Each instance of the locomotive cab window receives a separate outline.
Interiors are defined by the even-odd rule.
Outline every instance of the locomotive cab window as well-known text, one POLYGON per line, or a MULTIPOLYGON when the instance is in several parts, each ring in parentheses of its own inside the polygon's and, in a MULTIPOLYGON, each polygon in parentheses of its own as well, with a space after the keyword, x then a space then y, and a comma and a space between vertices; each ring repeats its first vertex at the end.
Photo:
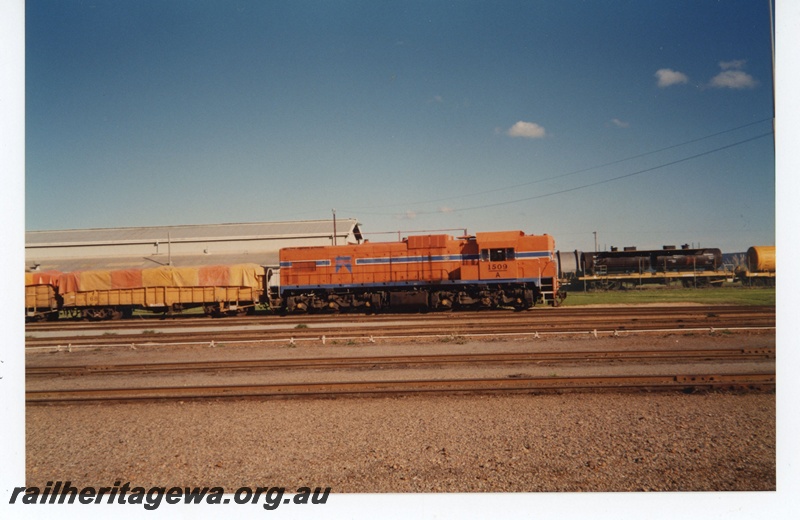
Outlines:
POLYGON ((514 248, 495 248, 491 249, 481 249, 481 261, 487 261, 498 262, 503 261, 514 260, 515 256, 515 252, 514 248))

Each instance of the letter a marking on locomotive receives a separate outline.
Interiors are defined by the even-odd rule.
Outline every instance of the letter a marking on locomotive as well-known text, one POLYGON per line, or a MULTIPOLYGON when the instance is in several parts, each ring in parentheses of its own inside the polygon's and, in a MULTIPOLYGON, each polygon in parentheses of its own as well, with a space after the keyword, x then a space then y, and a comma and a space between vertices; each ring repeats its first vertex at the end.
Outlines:
POLYGON ((335 272, 338 273, 341 268, 344 267, 352 274, 352 256, 337 256, 335 259, 335 272))

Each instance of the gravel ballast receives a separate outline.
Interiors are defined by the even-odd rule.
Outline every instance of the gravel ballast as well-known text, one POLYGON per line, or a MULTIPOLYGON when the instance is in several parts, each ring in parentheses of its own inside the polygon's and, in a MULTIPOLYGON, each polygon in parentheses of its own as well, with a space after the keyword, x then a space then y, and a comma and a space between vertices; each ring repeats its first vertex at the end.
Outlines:
POLYGON ((464 395, 278 400, 200 401, 90 405, 32 406, 27 407, 27 486, 42 486, 53 480, 71 481, 76 486, 111 486, 115 481, 130 482, 132 486, 223 486, 229 493, 242 486, 329 487, 336 493, 431 492, 776 490, 775 394, 675 394, 568 393, 560 395, 464 395))
MULTIPOLYGON (((751 491, 776 489, 776 397, 774 393, 529 393, 478 395, 429 395, 284 399, 198 400, 107 404, 33 405, 26 407, 26 484, 43 487, 50 481, 71 481, 74 487, 113 486, 117 481, 135 486, 220 486, 230 493, 241 487, 331 487, 332 493, 634 491, 751 491)), ((774 332, 727 334, 673 334, 614 337, 550 338, 545 340, 461 341, 328 345, 318 343, 194 349, 160 347, 28 354, 27 365, 91 364, 194 360, 295 358, 337 356, 498 352, 708 348, 762 348, 775 346, 774 332)), ((115 386, 140 384, 145 381, 181 386, 202 380, 215 385, 255 378, 265 383, 280 377, 324 378, 403 377, 472 377, 486 373, 508 377, 521 372, 542 375, 589 372, 647 373, 668 368, 660 363, 615 363, 598 362, 492 367, 435 367, 394 374, 395 370, 309 371, 293 375, 276 372, 211 372, 188 377, 172 375, 113 378, 115 386)), ((59 387, 71 381, 67 378, 27 380, 28 387, 59 387)), ((70 383, 81 387, 99 384, 90 376, 81 376, 70 383)), ((684 370, 707 370, 710 365, 689 363, 684 370)))

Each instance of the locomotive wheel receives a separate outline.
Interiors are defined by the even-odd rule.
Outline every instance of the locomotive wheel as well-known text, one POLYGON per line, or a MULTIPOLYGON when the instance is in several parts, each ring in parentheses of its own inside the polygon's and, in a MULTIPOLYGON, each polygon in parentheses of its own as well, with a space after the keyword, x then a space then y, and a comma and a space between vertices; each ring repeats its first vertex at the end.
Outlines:
POLYGON ((528 304, 525 302, 518 299, 513 306, 514 310, 518 312, 528 310, 532 308, 533 306, 528 304))

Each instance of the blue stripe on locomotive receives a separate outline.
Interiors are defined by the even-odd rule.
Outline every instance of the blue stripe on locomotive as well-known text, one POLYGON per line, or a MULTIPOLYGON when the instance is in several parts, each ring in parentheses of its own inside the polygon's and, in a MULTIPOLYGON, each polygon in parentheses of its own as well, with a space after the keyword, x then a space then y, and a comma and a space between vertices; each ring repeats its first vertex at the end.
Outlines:
POLYGON ((481 284, 482 285, 498 285, 510 283, 529 283, 538 287, 539 278, 507 278, 505 279, 479 280, 444 280, 433 282, 407 281, 403 282, 382 282, 355 284, 331 284, 309 285, 281 285, 281 291, 282 295, 286 291, 290 291, 320 289, 348 289, 373 287, 377 289, 384 289, 396 287, 436 287, 481 284))
MULTIPOLYGON (((355 265, 375 265, 406 264, 428 262, 472 261, 481 259, 479 255, 469 254, 460 255, 435 255, 427 256, 423 255, 413 256, 391 257, 365 258, 355 258, 355 265)), ((548 251, 527 251, 525 252, 515 252, 515 259, 548 258, 552 258, 552 252, 548 251)), ((330 267, 332 264, 330 259, 324 260, 315 260, 316 267, 330 267)), ((294 265, 292 261, 284 261, 279 263, 281 268, 290 268, 294 265)))

